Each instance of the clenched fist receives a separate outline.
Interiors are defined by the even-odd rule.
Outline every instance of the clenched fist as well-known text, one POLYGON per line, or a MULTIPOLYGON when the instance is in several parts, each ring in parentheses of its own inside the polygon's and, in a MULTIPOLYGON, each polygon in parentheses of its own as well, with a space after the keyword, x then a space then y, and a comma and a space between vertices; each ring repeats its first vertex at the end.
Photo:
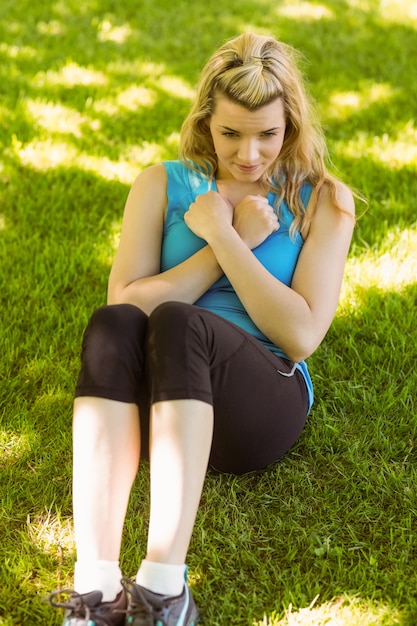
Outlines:
POLYGON ((233 219, 233 226, 247 246, 252 249, 258 246, 269 236, 279 228, 278 218, 273 209, 269 204, 267 198, 260 196, 248 195, 234 208, 233 219))
POLYGON ((188 211, 184 215, 184 220, 188 227, 199 237, 207 241, 220 230, 232 225, 233 215, 233 208, 230 202, 220 194, 214 191, 210 191, 205 194, 199 195, 190 206, 188 211))

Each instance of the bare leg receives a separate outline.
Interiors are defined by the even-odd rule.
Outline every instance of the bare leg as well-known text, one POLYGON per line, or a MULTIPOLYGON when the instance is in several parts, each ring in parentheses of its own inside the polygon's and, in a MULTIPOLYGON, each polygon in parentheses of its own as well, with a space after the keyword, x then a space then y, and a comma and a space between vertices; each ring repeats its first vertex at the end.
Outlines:
POLYGON ((213 410, 211 405, 198 400, 175 400, 155 403, 152 408, 150 453, 151 467, 151 510, 148 540, 147 560, 167 564, 184 564, 195 520, 208 463, 213 431, 213 410))
POLYGON ((73 499, 75 534, 78 559, 93 561, 98 560, 118 561, 123 527, 130 491, 138 469, 140 446, 139 416, 137 406, 116 401, 92 397, 80 397, 75 399, 74 408, 73 435, 74 454, 73 483, 73 499))

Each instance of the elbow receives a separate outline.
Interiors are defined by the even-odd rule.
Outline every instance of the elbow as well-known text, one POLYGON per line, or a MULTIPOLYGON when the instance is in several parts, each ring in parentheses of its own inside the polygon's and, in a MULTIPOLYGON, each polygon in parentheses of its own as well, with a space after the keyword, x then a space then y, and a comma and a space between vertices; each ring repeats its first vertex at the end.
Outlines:
POLYGON ((109 287, 107 294, 107 304, 109 305, 132 304, 138 306, 137 302, 133 301, 130 291, 125 287, 118 286, 114 286, 111 288, 109 287))
POLYGON ((120 286, 113 286, 108 288, 107 299, 107 304, 112 305, 127 304, 134 305, 145 313, 148 317, 160 302, 149 296, 152 295, 145 292, 138 293, 137 287, 134 288, 130 285, 124 286, 118 285, 120 286))
POLYGON ((122 304, 125 303, 123 296, 125 296, 124 291, 125 291, 124 286, 121 282, 116 280, 113 274, 113 267, 109 277, 107 288, 107 304, 110 305, 122 304))
POLYGON ((134 302, 136 291, 130 286, 134 283, 129 283, 119 277, 117 277, 112 268, 108 281, 107 292, 107 305, 132 304, 139 306, 136 297, 134 302))
POLYGON ((312 351, 295 350, 291 351, 287 350, 286 353, 289 359, 294 363, 298 363, 302 361, 305 361, 312 353, 312 351))
POLYGON ((109 285, 107 293, 107 304, 110 305, 122 304, 126 303, 126 298, 124 293, 124 289, 109 285))
POLYGON ((287 355, 289 359, 295 363, 298 362, 304 361, 312 355, 320 344, 321 343, 317 339, 310 336, 299 336, 293 338, 289 344, 283 348, 287 355))

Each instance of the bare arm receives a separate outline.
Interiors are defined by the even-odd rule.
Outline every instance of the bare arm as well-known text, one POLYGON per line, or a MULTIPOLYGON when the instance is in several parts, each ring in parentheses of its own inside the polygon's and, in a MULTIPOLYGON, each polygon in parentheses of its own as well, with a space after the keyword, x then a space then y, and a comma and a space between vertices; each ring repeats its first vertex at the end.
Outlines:
MULTIPOLYGON (((223 273, 212 250, 207 246, 176 267, 162 273, 160 271, 160 257, 165 213, 167 202, 166 194, 167 184, 165 168, 161 165, 156 165, 142 172, 133 185, 127 200, 124 215, 120 242, 110 275, 108 289, 108 303, 132 303, 149 314, 158 304, 171 300, 194 303, 223 273)), ((232 213, 230 208, 228 219, 231 223, 232 213)))
MULTIPOLYGON (((207 240, 225 274, 230 281, 251 319, 272 342, 283 349, 293 361, 304 360, 317 348, 327 331, 334 316, 339 298, 345 263, 352 235, 354 222, 354 205, 352 195, 344 185, 338 185, 338 198, 349 215, 337 211, 332 204, 326 187, 322 190, 315 215, 310 226, 310 230, 298 260, 291 287, 287 287, 268 272, 252 253, 249 247, 232 226, 226 225, 219 229, 216 223, 203 218, 201 212, 186 216, 186 220, 192 230, 207 240)), ((275 229, 271 226, 270 233, 275 229)))

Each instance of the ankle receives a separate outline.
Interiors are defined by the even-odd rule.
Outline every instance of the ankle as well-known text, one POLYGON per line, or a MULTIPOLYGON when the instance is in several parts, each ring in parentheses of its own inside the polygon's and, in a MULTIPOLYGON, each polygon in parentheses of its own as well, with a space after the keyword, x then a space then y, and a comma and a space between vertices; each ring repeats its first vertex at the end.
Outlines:
POLYGON ((83 594, 97 590, 102 592, 103 595, 102 602, 110 602, 116 599, 122 588, 120 581, 122 576, 118 561, 88 560, 79 560, 75 563, 74 582, 74 588, 77 593, 83 594))
POLYGON ((184 586, 185 572, 186 568, 185 564, 176 565, 153 562, 147 560, 143 560, 136 576, 136 583, 157 594, 171 596, 177 596, 182 593, 184 586))

